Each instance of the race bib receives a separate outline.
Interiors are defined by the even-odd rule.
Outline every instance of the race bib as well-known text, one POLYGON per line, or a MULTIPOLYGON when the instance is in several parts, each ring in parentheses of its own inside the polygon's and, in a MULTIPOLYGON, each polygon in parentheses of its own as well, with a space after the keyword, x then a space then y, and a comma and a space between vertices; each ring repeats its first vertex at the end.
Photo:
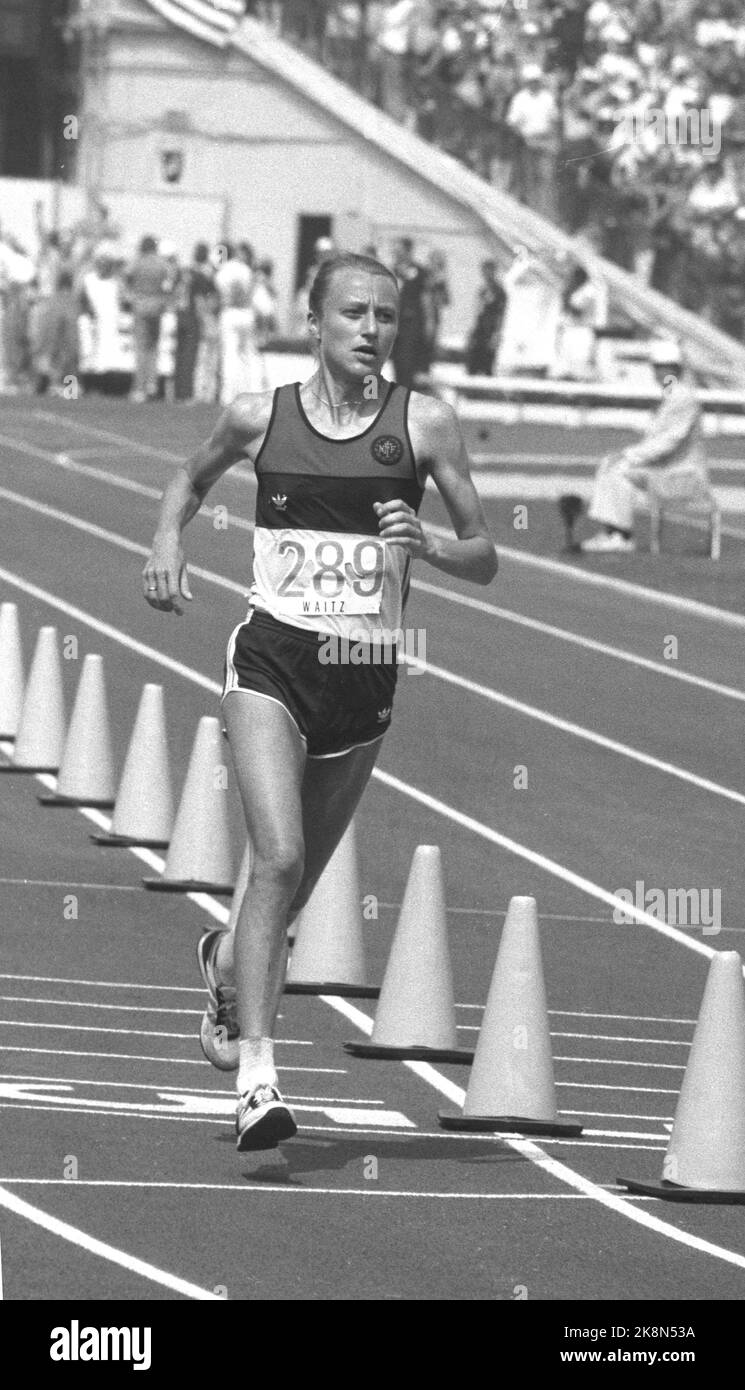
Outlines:
POLYGON ((296 533, 277 538, 273 559, 276 581, 274 590, 276 606, 288 616, 380 614, 385 563, 385 545, 380 539, 343 534, 334 534, 312 540, 296 533))

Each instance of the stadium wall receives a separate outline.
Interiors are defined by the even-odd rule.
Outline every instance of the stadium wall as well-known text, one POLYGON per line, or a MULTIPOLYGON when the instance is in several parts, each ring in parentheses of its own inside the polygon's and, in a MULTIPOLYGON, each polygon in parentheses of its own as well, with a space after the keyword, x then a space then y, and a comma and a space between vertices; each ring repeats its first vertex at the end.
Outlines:
POLYGON ((97 59, 84 66, 78 169, 83 187, 109 205, 130 246, 146 231, 174 240, 185 255, 199 238, 243 238, 274 260, 283 321, 287 327, 295 286, 300 217, 329 215, 337 242, 352 250, 372 242, 386 256, 396 235, 411 234, 419 248, 435 246, 447 255, 453 300, 443 323, 443 338, 461 340, 472 319, 480 259, 499 250, 496 239, 470 211, 361 136, 282 79, 260 67, 233 46, 218 47, 182 31, 133 1, 112 3, 104 43, 99 34, 97 59))

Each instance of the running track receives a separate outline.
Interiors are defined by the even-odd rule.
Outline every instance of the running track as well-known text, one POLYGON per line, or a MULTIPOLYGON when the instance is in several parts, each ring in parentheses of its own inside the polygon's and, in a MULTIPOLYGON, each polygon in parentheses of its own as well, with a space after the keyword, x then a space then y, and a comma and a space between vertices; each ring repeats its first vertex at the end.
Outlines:
MULTIPOLYGON (((658 1177, 712 949, 744 948, 742 628, 745 622, 680 602, 585 582, 565 566, 535 564, 504 523, 505 503, 489 500, 486 508, 507 547, 496 583, 484 591, 419 568, 406 622, 426 631, 428 673, 401 673, 395 720, 357 818, 363 892, 379 898, 379 920, 366 923, 371 976, 380 979, 414 848, 424 842, 442 846, 461 1037, 472 1045, 491 976, 504 912, 512 894, 533 893, 538 901, 560 1108, 586 1127, 581 1140, 534 1142, 442 1134, 437 1109, 462 1095, 464 1068, 354 1061, 341 1044, 369 1030, 373 1004, 291 997, 284 1001, 278 1052, 283 1088, 298 1107, 300 1131, 284 1158, 253 1163, 233 1149, 231 1081, 203 1062, 194 1036, 202 1006, 193 948, 200 932, 225 906, 141 891, 142 857, 90 844, 91 814, 40 809, 33 777, 0 779, 2 946, 0 985, 0 1242, 5 1299, 70 1299, 739 1300, 745 1291, 744 1208, 669 1205, 628 1199, 614 1185, 617 1174, 658 1177), (723 932, 614 925, 610 895, 640 879, 650 888, 721 888, 723 932), (65 918, 64 898, 77 895, 78 920, 65 918), (513 786, 516 766, 528 768, 528 788, 513 786), (669 636, 678 639, 678 659, 663 657, 669 636)), ((163 682, 178 792, 199 715, 213 713, 226 636, 243 614, 254 487, 241 469, 221 480, 208 501, 228 508, 227 530, 200 515, 186 533, 195 602, 182 620, 152 613, 141 599, 139 575, 161 486, 211 423, 212 413, 94 401, 53 405, 6 400, 0 408, 0 597, 19 604, 26 668, 42 622, 104 656, 116 754, 120 768, 143 682, 163 682)), ((64 662, 69 707, 80 663, 64 662)), ((429 498, 424 516, 445 522, 438 499, 429 498)), ((240 852, 240 818, 235 805, 235 852, 240 852)))

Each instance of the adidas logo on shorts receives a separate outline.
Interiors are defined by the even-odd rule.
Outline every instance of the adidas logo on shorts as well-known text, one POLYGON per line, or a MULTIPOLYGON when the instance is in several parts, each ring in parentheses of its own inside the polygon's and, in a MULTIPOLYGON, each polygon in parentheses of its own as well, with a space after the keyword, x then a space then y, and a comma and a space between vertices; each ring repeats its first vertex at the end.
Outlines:
POLYGON ((377 716, 378 722, 384 722, 390 717, 391 711, 391 707, 386 707, 377 711, 377 716))
POLYGON ((286 510, 287 496, 283 494, 273 495, 271 499, 273 506, 279 510, 286 510))

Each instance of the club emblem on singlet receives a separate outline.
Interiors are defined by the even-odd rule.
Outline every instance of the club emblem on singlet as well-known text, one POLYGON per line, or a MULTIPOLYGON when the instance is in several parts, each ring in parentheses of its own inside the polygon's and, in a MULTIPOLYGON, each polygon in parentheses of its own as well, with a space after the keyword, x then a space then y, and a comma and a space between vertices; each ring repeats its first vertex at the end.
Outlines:
POLYGON ((403 454, 403 441, 395 435, 381 435, 374 439, 371 446, 371 453, 378 463, 388 466, 393 465, 400 461, 403 454))

